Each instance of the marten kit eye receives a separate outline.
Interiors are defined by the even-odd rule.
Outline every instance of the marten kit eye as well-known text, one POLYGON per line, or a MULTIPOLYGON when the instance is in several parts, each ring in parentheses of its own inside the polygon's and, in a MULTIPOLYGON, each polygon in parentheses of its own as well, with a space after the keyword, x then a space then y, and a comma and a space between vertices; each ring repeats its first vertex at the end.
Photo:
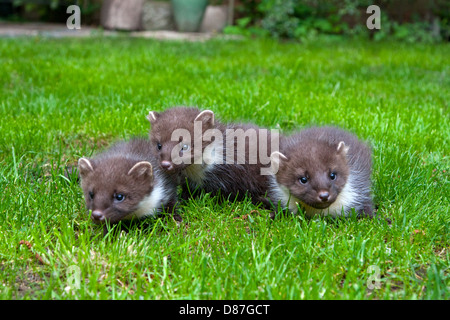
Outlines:
POLYGON ((160 150, 161 150, 162 146, 158 141, 157 145, 157 149, 160 150))
POLYGON ((338 175, 334 172, 331 172, 330 174, 330 178, 331 180, 335 180, 337 176, 338 175))
POLYGON ((125 195, 118 193, 120 194, 116 194, 115 192, 114 197, 114 198, 117 202, 121 202, 125 199, 125 195))
POLYGON ((301 184, 306 184, 308 181, 309 180, 305 177, 300 177, 299 180, 301 184))
POLYGON ((89 194, 90 201, 91 200, 95 199, 94 198, 94 192, 90 191, 89 194))

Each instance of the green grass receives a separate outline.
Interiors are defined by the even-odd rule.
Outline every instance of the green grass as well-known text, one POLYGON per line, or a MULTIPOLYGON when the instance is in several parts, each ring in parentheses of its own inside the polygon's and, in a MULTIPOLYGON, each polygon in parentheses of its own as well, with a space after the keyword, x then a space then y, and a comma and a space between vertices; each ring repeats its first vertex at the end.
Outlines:
POLYGON ((166 42, 130 38, 51 39, 39 38, 0 39, 0 286, 0 299, 399 299, 450 299, 449 258, 449 203, 450 87, 449 44, 438 45, 333 41, 304 44, 254 40, 231 41, 214 40, 203 43, 166 42), (149 123, 145 118, 149 110, 160 110, 180 104, 212 109, 222 121, 248 121, 287 132, 313 124, 334 124, 350 130, 371 143, 374 153, 373 192, 379 215, 393 221, 360 219, 336 220, 321 218, 309 220, 301 216, 280 216, 273 221, 267 218, 267 211, 256 209, 249 201, 221 204, 208 196, 182 203, 180 211, 185 221, 179 225, 169 219, 154 220, 144 226, 132 226, 128 232, 113 228, 104 238, 102 228, 92 224, 85 209, 81 189, 75 180, 65 178, 63 171, 66 166, 75 165, 78 157, 91 155, 118 139, 147 134, 149 123), (369 290, 367 283, 379 273, 380 289, 369 290), (80 289, 72 285, 73 271, 80 271, 80 289), (22 240, 29 241, 32 249, 18 243, 22 240))

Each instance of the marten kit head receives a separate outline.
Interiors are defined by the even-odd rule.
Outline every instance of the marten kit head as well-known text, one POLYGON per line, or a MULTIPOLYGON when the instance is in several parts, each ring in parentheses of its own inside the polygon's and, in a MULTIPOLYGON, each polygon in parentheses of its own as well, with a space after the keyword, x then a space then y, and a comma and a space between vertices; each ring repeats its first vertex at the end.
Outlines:
POLYGON ((201 111, 197 108, 183 107, 174 107, 160 113, 152 111, 148 114, 147 118, 151 124, 150 139, 154 149, 152 152, 157 156, 160 166, 164 171, 173 173, 184 169, 195 162, 196 157, 201 156, 209 142, 203 142, 202 136, 206 130, 214 128, 214 113, 209 110, 201 111), (194 131, 194 125, 196 124, 198 129, 201 125, 200 135, 195 140, 194 131), (196 154, 193 150, 200 150, 201 154, 196 154))
POLYGON ((95 223, 101 223, 108 221, 111 223, 115 223, 123 219, 128 219, 133 218, 134 214, 139 208, 141 201, 153 191, 153 182, 152 165, 146 161, 137 161, 123 155, 117 155, 115 156, 107 157, 96 159, 81 158, 78 162, 78 167, 81 178, 81 186, 83 190, 87 209, 92 211, 90 216, 95 223))
POLYGON ((335 144, 315 139, 301 138, 284 149, 283 153, 277 152, 272 153, 271 160, 278 163, 278 172, 276 172, 276 179, 278 184, 288 189, 291 195, 300 200, 303 204, 316 209, 324 209, 330 206, 334 202, 345 185, 349 175, 349 168, 346 155, 348 148, 343 141, 335 144))

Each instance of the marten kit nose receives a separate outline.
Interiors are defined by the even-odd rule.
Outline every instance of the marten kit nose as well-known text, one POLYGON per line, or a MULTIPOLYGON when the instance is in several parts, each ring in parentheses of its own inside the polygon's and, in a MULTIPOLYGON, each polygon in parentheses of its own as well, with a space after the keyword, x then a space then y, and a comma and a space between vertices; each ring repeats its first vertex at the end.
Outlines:
POLYGON ((91 217, 94 222, 99 222, 104 220, 105 218, 105 217, 102 212, 98 210, 94 210, 93 212, 92 210, 91 217))
POLYGON ((169 161, 162 161, 161 164, 160 164, 163 169, 168 171, 172 171, 174 168, 173 163, 169 161))
POLYGON ((318 196, 320 201, 324 202, 328 201, 329 197, 329 193, 326 191, 321 191, 318 196))

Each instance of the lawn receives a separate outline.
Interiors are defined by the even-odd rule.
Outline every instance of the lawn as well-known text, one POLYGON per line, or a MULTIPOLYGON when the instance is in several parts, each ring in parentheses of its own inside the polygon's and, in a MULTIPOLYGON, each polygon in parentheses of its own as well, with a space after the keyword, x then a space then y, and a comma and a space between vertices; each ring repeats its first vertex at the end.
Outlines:
POLYGON ((449 44, 409 44, 328 39, 304 44, 263 40, 212 40, 202 43, 157 41, 120 36, 109 38, 71 39, 24 38, 0 39, 0 273, 0 299, 450 299, 449 240, 450 215, 449 210, 450 81, 449 44), (371 144, 373 151, 373 192, 380 219, 307 219, 301 215, 268 219, 268 213, 247 201, 223 204, 208 195, 181 203, 180 212, 184 220, 180 225, 168 217, 134 225, 125 230, 113 226, 104 237, 102 228, 93 224, 84 206, 83 195, 74 174, 65 176, 65 168, 76 165, 78 158, 100 151, 114 141, 135 135, 146 136, 150 126, 145 117, 150 110, 160 111, 174 105, 190 105, 213 110, 222 121, 250 121, 285 133, 314 124, 333 124, 352 131, 371 144))

